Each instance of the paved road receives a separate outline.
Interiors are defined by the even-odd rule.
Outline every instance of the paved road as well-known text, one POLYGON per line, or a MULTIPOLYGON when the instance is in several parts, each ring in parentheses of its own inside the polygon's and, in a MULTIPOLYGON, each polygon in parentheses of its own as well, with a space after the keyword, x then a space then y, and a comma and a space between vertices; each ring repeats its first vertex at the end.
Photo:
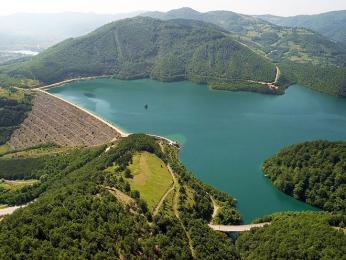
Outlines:
POLYGON ((264 223, 255 224, 241 225, 215 225, 209 224, 209 227, 213 229, 214 230, 224 232, 241 232, 248 231, 253 228, 258 228, 271 224, 270 222, 266 222, 264 223))

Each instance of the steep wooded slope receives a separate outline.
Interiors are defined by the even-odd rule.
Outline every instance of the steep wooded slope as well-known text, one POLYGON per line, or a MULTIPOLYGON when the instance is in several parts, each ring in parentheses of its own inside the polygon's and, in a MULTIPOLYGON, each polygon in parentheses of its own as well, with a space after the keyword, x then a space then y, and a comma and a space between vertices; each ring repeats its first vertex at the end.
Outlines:
POLYGON ((162 21, 149 18, 140 17, 116 22, 104 26, 93 32, 83 37, 67 40, 45 51, 28 62, 6 67, 1 70, 12 76, 34 78, 46 83, 55 82, 67 78, 90 75, 113 75, 118 78, 129 79, 150 77, 160 80, 169 80, 192 79, 203 83, 232 81, 237 80, 255 80, 269 82, 273 82, 275 77, 275 65, 265 58, 257 54, 228 36, 226 32, 216 26, 197 21, 178 20, 170 21, 162 21))
POLYGON ((307 28, 320 33, 325 36, 334 41, 346 44, 346 10, 339 11, 335 11, 313 15, 301 15, 289 17, 284 17, 268 15, 257 16, 262 19, 270 22, 277 25, 283 26, 296 27, 300 27, 307 28))
POLYGON ((298 83, 328 94, 342 96, 346 96, 346 49, 344 45, 332 41, 318 33, 304 28, 296 28, 279 26, 255 17, 235 13, 227 11, 213 11, 205 13, 201 13, 189 8, 182 8, 165 13, 157 12, 148 12, 141 15, 167 20, 180 18, 198 20, 215 24, 230 32, 234 39, 248 46, 256 52, 267 57, 274 62, 278 63, 282 73, 279 82, 280 85, 287 86, 293 83, 298 83))
POLYGON ((227 11, 213 11, 205 13, 201 13, 189 8, 183 8, 170 11, 166 13, 154 12, 150 12, 142 14, 144 16, 154 17, 162 20, 181 19, 189 19, 202 21, 214 24, 234 34, 235 39, 246 43, 264 53, 270 58, 276 61, 280 61, 284 59, 300 62, 309 62, 316 64, 345 65, 346 51, 342 45, 330 41, 325 37, 308 29, 300 28, 294 28, 279 26, 258 18, 227 11))
POLYGON ((346 142, 313 141, 291 146, 282 150, 276 155, 266 161, 263 166, 263 170, 276 187, 282 191, 298 199, 328 211, 337 211, 345 214, 346 210, 346 142))
MULTIPOLYGON (((57 258, 110 259, 126 258, 141 259, 191 259, 193 254, 198 259, 207 259, 212 255, 213 259, 239 259, 233 243, 226 235, 209 229, 207 224, 212 214, 212 207, 209 194, 231 207, 235 203, 231 197, 204 184, 191 175, 181 164, 174 155, 176 151, 173 147, 161 143, 161 147, 154 138, 138 134, 121 139, 105 153, 105 147, 97 147, 86 149, 75 149, 58 154, 39 157, 40 162, 26 172, 26 176, 15 176, 40 179, 39 183, 28 188, 14 191, 0 190, 0 203, 18 204, 37 198, 32 204, 3 219, 0 223, 0 254, 2 258, 57 258), (138 191, 132 190, 124 175, 124 171, 130 163, 134 154, 143 151, 149 152, 172 166, 177 181, 174 196, 167 199, 157 215, 153 216, 146 202, 138 191), (127 204, 114 195, 113 189, 130 199, 131 203, 127 204)), ((38 160, 38 158, 19 158, 6 160, 0 159, 1 177, 7 177, 15 168, 17 173, 27 168, 30 160, 38 160)), ((234 219, 235 224, 240 219, 234 219)))

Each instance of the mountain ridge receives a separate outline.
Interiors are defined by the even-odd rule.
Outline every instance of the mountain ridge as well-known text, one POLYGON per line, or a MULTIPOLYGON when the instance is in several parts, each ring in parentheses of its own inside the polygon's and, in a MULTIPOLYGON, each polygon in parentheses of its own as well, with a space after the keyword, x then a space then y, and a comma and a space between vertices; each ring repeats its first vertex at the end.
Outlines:
POLYGON ((276 74, 276 68, 274 64, 265 58, 228 36, 226 31, 213 24, 207 24, 201 21, 181 20, 164 21, 146 17, 136 17, 107 24, 84 36, 73 39, 68 39, 34 57, 30 61, 4 67, 0 70, 12 76, 34 78, 46 83, 50 83, 70 78, 84 76, 110 75, 122 79, 151 78, 164 81, 181 80, 190 80, 200 83, 220 83, 245 82, 247 86, 240 87, 255 90, 273 92, 266 87, 253 87, 249 80, 273 82, 276 74))
POLYGON ((255 17, 257 17, 278 25, 284 26, 295 27, 302 27, 310 29, 320 33, 325 36, 334 41, 346 44, 346 10, 338 10, 329 12, 312 15, 301 15, 285 17, 270 15, 260 15, 255 17))

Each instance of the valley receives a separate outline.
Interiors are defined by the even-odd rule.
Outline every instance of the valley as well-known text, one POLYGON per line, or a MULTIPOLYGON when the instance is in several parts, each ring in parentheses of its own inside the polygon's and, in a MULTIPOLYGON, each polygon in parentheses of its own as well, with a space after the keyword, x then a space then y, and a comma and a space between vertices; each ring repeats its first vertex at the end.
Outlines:
POLYGON ((210 90, 207 86, 194 85, 188 82, 177 82, 165 83, 149 80, 122 81, 109 79, 100 79, 90 81, 83 81, 48 90, 52 93, 76 103, 118 125, 127 132, 142 132, 164 136, 177 141, 180 145, 181 160, 201 179, 234 196, 238 202, 237 206, 242 213, 244 222, 248 223, 260 216, 283 210, 316 210, 316 209, 289 197, 276 190, 263 174, 260 167, 265 159, 287 145, 313 139, 325 139, 338 140, 346 137, 343 129, 344 125, 345 100, 320 94, 300 86, 291 86, 283 96, 271 96, 248 93, 236 93, 210 90), (143 108, 148 103, 148 109, 143 108))
MULTIPOLYGON (((0 47, 6 51, 0 51, 0 259, 204 259, 208 260, 299 259, 343 259, 346 254, 346 177, 346 85, 345 10, 312 15, 285 17, 270 15, 251 15, 225 10, 201 12, 185 6, 168 11, 142 12, 128 12, 116 14, 74 13, 20 14, 0 15, 0 47)), ((293 8, 305 8, 302 3, 293 8)), ((92 4, 84 2, 83 9, 92 4)), ((311 10, 320 4, 310 5, 311 10)), ((50 7, 47 1, 42 7, 50 7)), ((275 8, 273 3, 266 8, 275 8)))

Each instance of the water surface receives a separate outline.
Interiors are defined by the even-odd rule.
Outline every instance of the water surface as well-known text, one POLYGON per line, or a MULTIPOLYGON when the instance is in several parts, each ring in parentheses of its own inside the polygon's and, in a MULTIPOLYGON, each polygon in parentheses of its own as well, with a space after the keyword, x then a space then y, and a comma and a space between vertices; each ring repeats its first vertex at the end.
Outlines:
POLYGON ((185 165, 197 176, 204 181, 230 194, 238 200, 238 207, 247 223, 255 218, 274 212, 288 210, 309 210, 315 208, 296 200, 276 190, 264 176, 261 170, 261 165, 264 160, 286 145, 317 139, 339 140, 346 139, 346 99, 327 96, 297 85, 291 86, 283 96, 273 96, 241 92, 214 91, 203 85, 196 85, 190 82, 163 83, 147 79, 143 80, 125 81, 104 79, 72 83, 59 88, 50 89, 50 92, 82 106, 130 132, 144 132, 165 136, 182 142, 181 158, 185 165), (149 109, 144 109, 147 103, 149 109))

